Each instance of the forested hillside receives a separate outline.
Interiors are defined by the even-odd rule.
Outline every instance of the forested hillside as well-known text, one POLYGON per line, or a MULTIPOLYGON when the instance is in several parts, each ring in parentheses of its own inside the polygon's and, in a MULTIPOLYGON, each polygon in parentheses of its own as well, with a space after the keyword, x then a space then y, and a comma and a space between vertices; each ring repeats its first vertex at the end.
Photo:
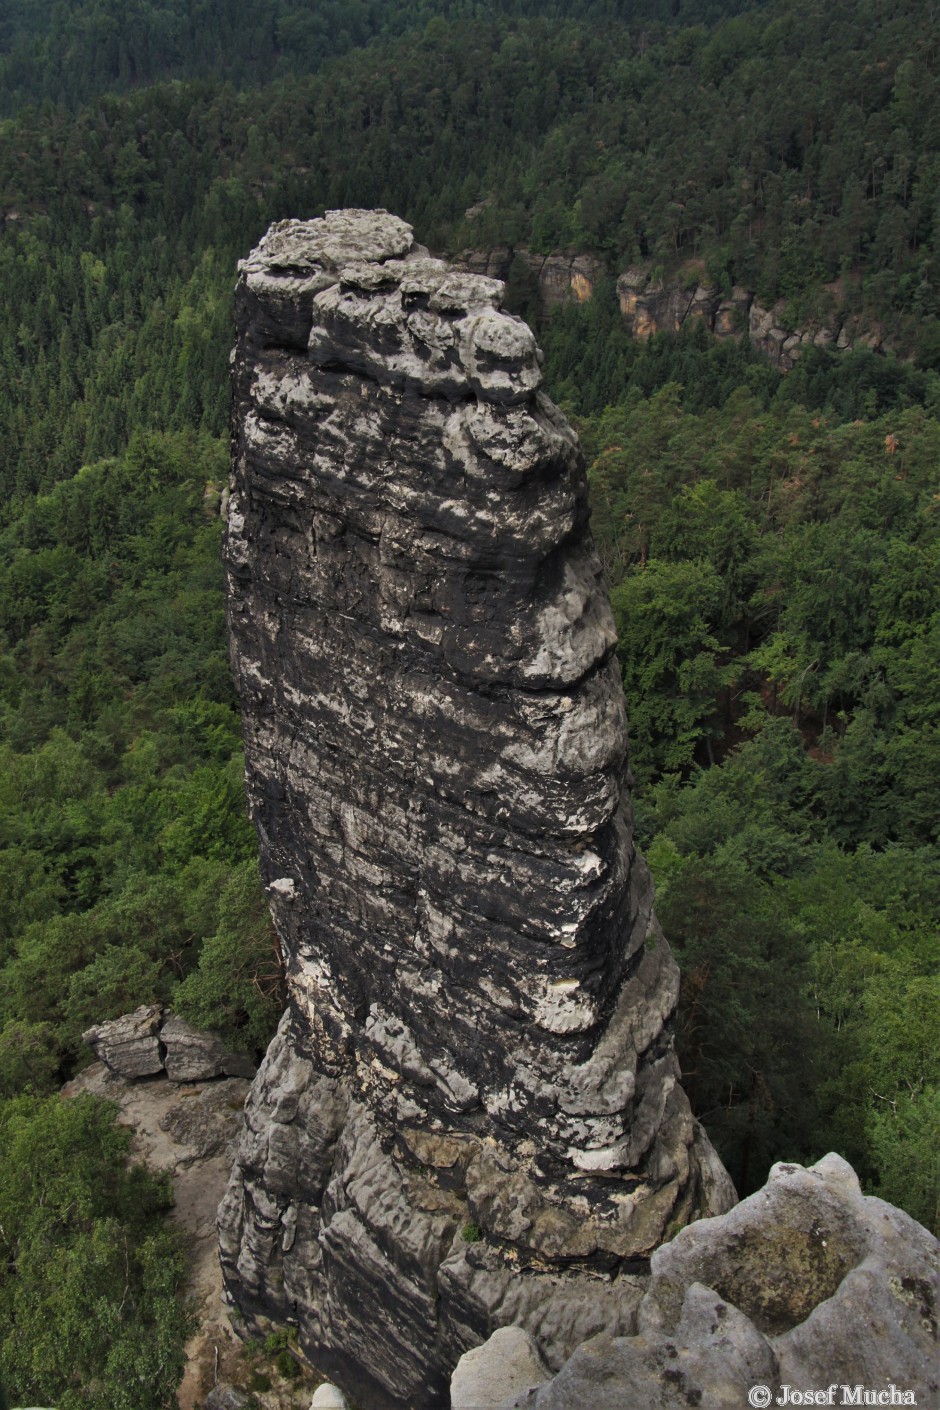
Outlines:
POLYGON ((495 20, 532 16, 579 21, 595 25, 628 20, 633 23, 657 21, 665 25, 710 22, 748 8, 746 0, 554 0, 354 0, 320 0, 315 7, 298 0, 259 0, 249 11, 232 0, 135 0, 60 0, 52 7, 40 0, 7 0, 0 21, 0 112, 9 113, 26 103, 38 104, 47 99, 75 108, 99 92, 124 90, 174 78, 228 80, 239 85, 262 83, 286 74, 312 73, 332 58, 381 39, 413 32, 435 17, 489 24, 495 20))
MULTIPOLYGON (((940 430, 940 103, 935 82, 940 16, 908 0, 882 1, 612 0, 368 0, 146 3, 14 1, 0 19, 0 575, 0 748, 3 752, 0 923, 0 1206, 2 1374, 24 1402, 139 1410, 171 1404, 183 1325, 171 1315, 177 1263, 142 1252, 123 1300, 112 1267, 128 1243, 159 1250, 160 1190, 124 1179, 106 1113, 71 1110, 50 1093, 84 1060, 81 1029, 145 1001, 167 1001, 248 1051, 263 1048, 281 1005, 279 965, 243 811, 238 717, 225 662, 217 508, 226 473, 227 367, 235 264, 273 219, 344 205, 383 205, 406 217, 432 248, 574 249, 603 257, 611 274, 641 258, 666 275, 694 259, 725 289, 742 281, 801 320, 836 296, 891 336, 902 357, 814 350, 784 379, 741 342, 710 343, 704 331, 637 344, 624 331, 611 282, 541 326, 548 389, 576 420, 588 457, 597 536, 611 584, 632 723, 638 825, 659 885, 659 913, 684 967, 679 1039, 687 1089, 743 1192, 761 1183, 771 1160, 843 1152, 868 1184, 927 1223, 938 1221, 937 969, 940 430), (94 1270, 103 1324, 129 1333, 111 1359, 74 1316, 78 1287, 94 1270), (14 1214, 40 1148, 56 1153, 46 1215, 28 1224, 14 1214), (29 1364, 8 1332, 49 1328, 29 1364), (52 1256, 64 1293, 36 1270, 52 1256)), ((517 261, 509 298, 534 318, 531 283, 517 261)))

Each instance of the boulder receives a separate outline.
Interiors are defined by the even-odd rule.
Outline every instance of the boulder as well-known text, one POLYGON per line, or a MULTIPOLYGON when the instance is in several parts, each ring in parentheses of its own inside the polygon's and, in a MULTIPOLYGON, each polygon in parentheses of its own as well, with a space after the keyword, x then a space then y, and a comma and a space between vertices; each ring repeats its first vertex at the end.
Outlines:
POLYGON ((316 1389, 311 1403, 310 1410, 348 1410, 348 1402, 340 1389, 331 1383, 325 1382, 316 1389))
POLYGON ((165 1049, 164 1067, 171 1081, 182 1082, 204 1081, 219 1076, 239 1076, 252 1078, 256 1070, 255 1065, 247 1058, 231 1052, 216 1033, 197 1029, 175 1014, 166 1018, 160 1031, 160 1039, 165 1049))
POLYGON ((904 1213, 878 1199, 863 1196, 854 1172, 842 1158, 831 1154, 809 1169, 793 1164, 774 1165, 766 1186, 724 1215, 687 1226, 653 1255, 650 1286, 639 1307, 636 1336, 596 1338, 580 1348, 551 1383, 511 1404, 541 1410, 618 1410, 634 1405, 656 1410, 685 1410, 689 1405, 738 1410, 752 1385, 810 1387, 823 1390, 832 1384, 884 1389, 892 1384, 915 1394, 917 1405, 936 1405, 940 1389, 936 1315, 940 1296, 940 1246, 930 1233, 904 1213))
POLYGON ((253 1398, 246 1392, 235 1386, 220 1384, 211 1390, 205 1400, 205 1410, 247 1410, 253 1398))
POLYGON ((157 1074, 163 1070, 163 1060, 159 1037, 163 1011, 159 1005, 140 1006, 133 1012, 84 1031, 82 1038, 114 1073, 130 1080, 157 1074))
POLYGON ((164 1072, 171 1080, 179 1083, 200 1082, 221 1076, 253 1078, 257 1069, 248 1057, 231 1052, 216 1033, 197 1029, 181 1018, 165 1011, 158 1005, 146 1006, 86 1031, 83 1038, 112 1071, 129 1081, 164 1072))
POLYGON ((481 1346, 463 1354, 450 1381, 451 1410, 484 1410, 501 1405, 506 1399, 538 1386, 550 1378, 550 1371, 544 1362, 532 1337, 519 1327, 505 1327, 499 1329, 481 1346))
POLYGON ((671 1337, 639 1335, 629 1338, 597 1337, 581 1347, 548 1385, 494 1405, 536 1407, 540 1410, 660 1410, 686 1410, 697 1405, 712 1410, 742 1410, 751 1386, 774 1379, 774 1360, 771 1348, 749 1320, 712 1290, 695 1283, 686 1292, 679 1320, 671 1337))

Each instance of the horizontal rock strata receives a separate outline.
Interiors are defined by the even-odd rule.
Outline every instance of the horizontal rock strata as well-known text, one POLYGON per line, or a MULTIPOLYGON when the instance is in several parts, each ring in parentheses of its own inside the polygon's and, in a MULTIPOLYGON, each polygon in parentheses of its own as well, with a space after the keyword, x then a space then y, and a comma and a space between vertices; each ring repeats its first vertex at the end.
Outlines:
MULTIPOLYGON (((737 284, 729 292, 710 280, 701 261, 689 261, 665 279, 651 264, 632 265, 615 276, 617 300, 626 326, 634 337, 643 341, 658 333, 673 335, 698 322, 718 339, 746 337, 757 352, 784 373, 791 370, 807 347, 889 352, 883 327, 846 307, 846 290, 842 279, 821 287, 822 309, 810 320, 795 327, 787 299, 764 308, 751 290, 737 284)), ((460 268, 514 283, 516 297, 534 296, 539 315, 547 319, 561 305, 591 300, 599 282, 609 276, 604 261, 592 255, 566 253, 538 254, 523 248, 499 246, 489 249, 466 249, 459 256, 460 268)))
POLYGON ((254 1077, 256 1066, 248 1057, 229 1050, 217 1033, 195 1028, 180 1017, 165 1010, 159 1005, 144 1005, 129 1013, 91 1028, 83 1033, 83 1039, 112 1072, 130 1081, 163 1073, 175 1082, 199 1082, 218 1077, 254 1077))
POLYGON ((589 531, 584 467, 574 432, 540 389, 540 355, 529 328, 500 309, 503 285, 428 257, 405 223, 383 212, 331 212, 323 220, 275 224, 242 267, 237 294, 233 479, 225 554, 233 664, 243 704, 249 798, 274 918, 288 959, 290 1006, 248 1100, 245 1134, 220 1220, 223 1265, 230 1295, 249 1323, 291 1320, 315 1363, 371 1408, 440 1405, 456 1358, 503 1323, 526 1326, 554 1366, 591 1332, 629 1330, 652 1249, 687 1220, 728 1207, 734 1195, 680 1088, 669 1027, 678 991, 676 967, 652 916, 649 875, 634 850, 626 778, 626 726, 612 618, 589 531))

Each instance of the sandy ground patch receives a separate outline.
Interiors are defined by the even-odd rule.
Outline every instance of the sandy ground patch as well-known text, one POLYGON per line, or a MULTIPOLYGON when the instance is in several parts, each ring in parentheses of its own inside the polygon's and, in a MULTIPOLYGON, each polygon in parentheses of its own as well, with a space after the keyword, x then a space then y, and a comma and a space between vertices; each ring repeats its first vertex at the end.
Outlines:
POLYGON ((242 1346, 232 1330, 222 1302, 222 1280, 217 1253, 215 1217, 231 1168, 231 1147, 238 1134, 249 1081, 230 1077, 201 1083, 175 1084, 162 1075, 131 1083, 113 1074, 100 1062, 89 1067, 62 1091, 66 1097, 87 1091, 118 1103, 120 1123, 133 1130, 132 1154, 156 1173, 168 1173, 176 1199, 171 1218, 185 1232, 188 1251, 188 1275, 184 1294, 193 1301, 200 1326, 187 1345, 187 1366, 178 1396, 180 1410, 201 1410, 207 1393, 217 1380, 234 1380, 241 1361, 242 1346))

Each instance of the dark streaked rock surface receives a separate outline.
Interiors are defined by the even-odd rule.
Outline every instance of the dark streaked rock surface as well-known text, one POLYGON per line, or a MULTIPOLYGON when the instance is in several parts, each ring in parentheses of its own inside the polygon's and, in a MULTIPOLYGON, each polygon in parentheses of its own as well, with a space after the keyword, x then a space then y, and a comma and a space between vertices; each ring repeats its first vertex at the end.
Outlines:
POLYGON ((734 1195, 679 1086, 670 1026, 678 991, 676 966, 652 915, 650 878, 633 845, 626 767, 626 723, 611 614, 589 530, 584 468, 574 431, 540 390, 540 355, 528 327, 501 311, 502 284, 430 258, 403 222, 383 212, 346 212, 274 226, 240 269, 232 485, 225 555, 232 656, 244 713, 249 798, 274 918, 289 962, 290 1007, 251 1092, 240 1153, 220 1216, 223 1268, 232 1299, 249 1324, 293 1320, 314 1363, 372 1408, 440 1405, 458 1355, 502 1324, 524 1325, 555 1368, 585 1335, 631 1331, 652 1249, 693 1217, 729 1208, 734 1195))

